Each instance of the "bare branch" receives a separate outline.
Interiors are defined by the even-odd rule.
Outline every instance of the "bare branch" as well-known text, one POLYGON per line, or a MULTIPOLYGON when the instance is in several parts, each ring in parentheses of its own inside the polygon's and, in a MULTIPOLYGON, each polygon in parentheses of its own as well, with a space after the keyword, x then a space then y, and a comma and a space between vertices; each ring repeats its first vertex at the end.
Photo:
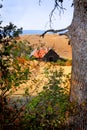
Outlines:
POLYGON ((39 0, 39 5, 41 5, 42 0, 39 0))
POLYGON ((45 34, 49 32, 56 33, 61 33, 58 35, 63 35, 67 33, 65 32, 67 32, 69 27, 66 27, 66 28, 58 30, 51 29, 47 30, 42 34, 39 36, 44 38, 45 34), (62 32, 65 31, 64 33, 62 32))
POLYGON ((49 19, 50 25, 50 29, 51 27, 53 15, 57 9, 60 13, 61 15, 61 11, 63 11, 67 9, 63 8, 62 2, 64 1, 62 0, 55 0, 54 3, 54 7, 51 12, 49 16, 50 21, 49 19), (61 3, 61 4, 60 5, 60 3, 61 3))

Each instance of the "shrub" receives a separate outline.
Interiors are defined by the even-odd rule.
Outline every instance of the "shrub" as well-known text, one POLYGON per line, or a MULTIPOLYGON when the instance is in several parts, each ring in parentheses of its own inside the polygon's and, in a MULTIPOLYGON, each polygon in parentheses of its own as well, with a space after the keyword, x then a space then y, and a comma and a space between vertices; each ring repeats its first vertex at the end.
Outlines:
POLYGON ((19 42, 15 41, 13 43, 17 42, 16 43, 12 49, 11 50, 11 54, 15 57, 21 57, 26 59, 27 61, 29 58, 31 57, 29 57, 32 50, 32 47, 31 47, 29 42, 26 40, 22 41, 17 41, 19 42))
POLYGON ((58 65, 63 66, 71 66, 72 64, 72 60, 60 58, 57 62, 58 65))
MULTIPOLYGON (((30 129, 31 130, 45 130, 52 129, 52 130, 56 129, 61 128, 65 125, 66 116, 67 110, 68 112, 69 102, 69 96, 67 92, 67 84, 65 88, 64 85, 63 77, 65 77, 65 76, 62 69, 58 70, 60 71, 56 71, 52 72, 50 76, 48 75, 49 81, 47 85, 43 87, 43 91, 41 92, 28 103, 23 122, 26 129, 26 130, 30 129)), ((47 74, 49 73, 45 73, 47 74)))
POLYGON ((16 25, 15 27, 11 22, 10 24, 4 27, 0 27, 0 130, 6 130, 6 129, 10 130, 12 128, 9 126, 13 126, 15 120, 18 118, 19 114, 20 111, 15 108, 12 108, 12 106, 10 110, 9 103, 7 100, 7 97, 9 94, 13 86, 16 88, 20 84, 24 82, 28 79, 28 75, 30 74, 29 72, 29 68, 22 69, 22 67, 18 62, 16 58, 12 52, 13 49, 13 53, 14 52, 13 48, 15 47, 17 43, 15 42, 14 42, 16 35, 17 37, 20 32, 21 34, 22 29, 17 29, 16 25))

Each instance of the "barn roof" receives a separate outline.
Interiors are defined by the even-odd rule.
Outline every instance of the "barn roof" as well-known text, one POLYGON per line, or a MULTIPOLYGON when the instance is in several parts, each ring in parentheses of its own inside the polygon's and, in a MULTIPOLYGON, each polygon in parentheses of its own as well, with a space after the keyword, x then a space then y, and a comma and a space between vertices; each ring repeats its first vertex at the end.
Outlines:
POLYGON ((49 48, 39 48, 41 49, 36 49, 31 52, 30 57, 34 56, 34 57, 38 59, 42 59, 46 57, 47 55, 49 58, 49 54, 51 57, 51 55, 55 55, 56 53, 56 56, 60 56, 51 48, 47 49, 49 48))
POLYGON ((30 57, 33 56, 37 58, 43 58, 45 55, 45 53, 46 55, 49 50, 46 48, 45 49, 43 48, 40 49, 36 49, 31 52, 30 57))

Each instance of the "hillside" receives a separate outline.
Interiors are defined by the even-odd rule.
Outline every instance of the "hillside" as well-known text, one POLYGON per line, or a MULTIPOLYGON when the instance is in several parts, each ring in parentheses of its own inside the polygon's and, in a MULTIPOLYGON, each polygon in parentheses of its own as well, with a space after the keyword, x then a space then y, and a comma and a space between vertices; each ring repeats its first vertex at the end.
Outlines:
MULTIPOLYGON (((26 90, 29 90, 29 92, 32 96, 34 93, 34 96, 37 92, 42 90, 43 86, 47 84, 48 79, 45 76, 45 70, 48 69, 49 69, 49 72, 55 70, 53 71, 58 70, 62 67, 64 69, 64 73, 66 74, 71 73, 71 66, 59 66, 57 63, 53 64, 49 62, 42 62, 34 60, 27 60, 29 61, 20 58, 18 61, 19 61, 19 65, 20 64, 25 68, 29 68, 30 72, 31 72, 31 76, 30 76, 28 81, 26 81, 26 83, 21 84, 20 87, 16 88, 15 90, 14 86, 12 92, 15 96, 16 93, 16 95, 20 95, 24 94, 26 90)), ((44 46, 50 48, 54 48, 55 50, 60 56, 61 57, 69 59, 72 59, 71 48, 70 44, 69 46, 68 43, 69 39, 65 36, 60 36, 56 34, 52 35, 54 34, 48 34, 43 38, 42 38, 38 35, 22 35, 19 40, 27 40, 33 48, 41 47, 44 46)), ((23 47, 24 50, 25 48, 25 46, 21 46, 23 47)))
POLYGON ((68 59, 72 59, 72 52, 70 44, 69 46, 68 43, 69 39, 64 35, 60 36, 57 34, 48 34, 43 38, 42 38, 38 35, 22 35, 20 38, 20 40, 25 40, 29 41, 33 48, 41 47, 44 46, 50 48, 54 48, 54 49, 57 53, 58 55, 59 53, 60 57, 67 58, 68 59))

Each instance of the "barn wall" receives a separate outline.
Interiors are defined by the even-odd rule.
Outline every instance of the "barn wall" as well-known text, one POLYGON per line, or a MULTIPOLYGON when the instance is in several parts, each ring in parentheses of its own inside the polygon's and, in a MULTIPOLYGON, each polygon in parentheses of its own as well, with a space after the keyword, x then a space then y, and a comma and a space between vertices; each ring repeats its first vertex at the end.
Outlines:
POLYGON ((52 50, 50 50, 43 58, 44 61, 50 61, 51 63, 51 61, 55 62, 59 59, 59 55, 57 55, 57 53, 52 50))

